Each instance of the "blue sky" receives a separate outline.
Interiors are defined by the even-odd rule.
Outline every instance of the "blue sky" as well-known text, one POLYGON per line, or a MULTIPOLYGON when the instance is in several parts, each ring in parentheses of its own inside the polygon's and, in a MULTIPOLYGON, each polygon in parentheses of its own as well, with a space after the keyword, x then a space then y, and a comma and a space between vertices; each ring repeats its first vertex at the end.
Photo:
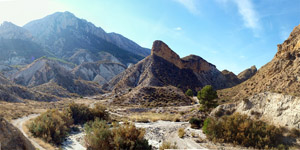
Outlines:
POLYGON ((58 11, 69 11, 75 14, 78 18, 83 18, 102 28, 106 31, 120 33, 144 47, 151 48, 152 44, 154 40, 161 40, 168 44, 172 49, 182 57, 192 54, 198 55, 210 62, 216 65, 219 70, 227 69, 237 74, 241 71, 253 65, 260 67, 270 61, 277 51, 277 45, 283 42, 288 36, 294 27, 300 24, 300 0, 0 0, 0 21, 10 21, 21 26, 31 20, 37 19, 58 11))

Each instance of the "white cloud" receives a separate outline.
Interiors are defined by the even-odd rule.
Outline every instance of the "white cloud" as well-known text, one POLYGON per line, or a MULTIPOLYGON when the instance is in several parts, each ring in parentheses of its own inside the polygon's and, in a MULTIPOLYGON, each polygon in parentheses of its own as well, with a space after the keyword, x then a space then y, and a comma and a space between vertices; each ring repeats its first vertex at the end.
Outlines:
POLYGON ((177 27, 175 28, 174 29, 174 30, 179 31, 183 30, 182 29, 181 27, 177 27))
POLYGON ((280 39, 283 41, 285 41, 289 36, 291 31, 287 30, 289 29, 285 27, 281 27, 280 35, 280 39))
POLYGON ((196 15, 199 14, 199 11, 197 7, 197 0, 173 0, 181 4, 182 5, 187 9, 188 9, 189 13, 190 11, 191 13, 196 15))
POLYGON ((255 30, 260 28, 259 19, 259 17, 253 6, 253 4, 251 0, 233 0, 236 5, 237 5, 238 9, 238 10, 244 21, 245 26, 252 29, 256 29, 255 30))

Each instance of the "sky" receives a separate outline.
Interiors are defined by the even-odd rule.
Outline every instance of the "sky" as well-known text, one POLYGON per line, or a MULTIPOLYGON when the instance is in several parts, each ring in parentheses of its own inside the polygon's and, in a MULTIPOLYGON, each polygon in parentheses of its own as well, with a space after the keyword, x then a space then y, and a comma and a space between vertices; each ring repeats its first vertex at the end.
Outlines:
POLYGON ((259 68, 271 60, 277 52, 277 44, 280 44, 287 38, 294 27, 300 24, 300 0, 0 0, 0 22, 9 21, 17 25, 22 26, 30 21, 41 18, 58 11, 68 11, 80 18, 83 18, 108 32, 116 32, 132 40, 143 47, 151 48, 154 40, 162 40, 173 50, 182 57, 192 54, 200 56, 216 66, 220 70, 226 69, 237 74, 245 69, 255 65, 259 68))

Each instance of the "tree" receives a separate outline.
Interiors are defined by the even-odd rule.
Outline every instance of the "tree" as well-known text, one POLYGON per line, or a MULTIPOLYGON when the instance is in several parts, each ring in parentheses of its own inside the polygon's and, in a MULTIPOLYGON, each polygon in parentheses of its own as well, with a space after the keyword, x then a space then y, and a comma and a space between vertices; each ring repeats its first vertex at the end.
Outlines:
POLYGON ((204 111, 208 111, 210 108, 214 108, 218 105, 216 100, 218 97, 217 93, 213 88, 211 85, 207 85, 200 90, 202 91, 198 91, 197 97, 199 100, 199 102, 202 106, 201 105, 200 110, 204 111))
POLYGON ((190 89, 188 89, 185 94, 188 96, 192 97, 193 95, 193 91, 190 89))

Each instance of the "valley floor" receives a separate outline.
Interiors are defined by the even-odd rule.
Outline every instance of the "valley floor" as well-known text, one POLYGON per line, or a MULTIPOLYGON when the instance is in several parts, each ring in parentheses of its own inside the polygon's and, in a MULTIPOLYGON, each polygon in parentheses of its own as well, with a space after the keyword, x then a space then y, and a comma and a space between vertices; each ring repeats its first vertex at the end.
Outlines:
MULTIPOLYGON (((86 98, 68 99, 58 102, 45 103, 43 102, 33 102, 29 101, 25 104, 21 104, 21 106, 11 105, 23 109, 19 111, 27 110, 23 117, 16 115, 17 114, 21 115, 22 112, 19 112, 13 115, 8 115, 12 120, 13 125, 20 129, 25 136, 28 137, 35 147, 41 150, 47 149, 58 149, 58 148, 46 143, 39 139, 33 138, 28 131, 26 124, 32 119, 38 116, 38 114, 47 110, 47 109, 54 108, 62 109, 72 102, 87 104, 90 107, 94 107, 94 103, 101 103, 107 106, 108 109, 113 120, 120 121, 128 121, 135 122, 135 125, 139 128, 144 128, 146 131, 145 137, 154 148, 157 150, 164 140, 172 143, 176 143, 177 147, 183 149, 229 149, 247 149, 240 147, 235 147, 229 144, 225 144, 213 143, 207 140, 205 134, 203 134, 202 130, 191 129, 187 119, 190 115, 195 115, 197 108, 199 107, 197 103, 191 106, 173 107, 143 108, 135 106, 136 107, 122 107, 122 109, 117 106, 110 105, 110 99, 103 99, 100 97, 84 97, 86 98), (185 134, 183 138, 178 137, 178 128, 185 128, 185 134)), ((85 136, 82 127, 79 132, 72 132, 63 144, 61 148, 67 150, 85 150, 83 137, 85 136)), ((11 103, 3 103, 0 107, 13 109, 15 107, 9 107, 11 103)), ((12 112, 14 110, 7 110, 12 112)))

